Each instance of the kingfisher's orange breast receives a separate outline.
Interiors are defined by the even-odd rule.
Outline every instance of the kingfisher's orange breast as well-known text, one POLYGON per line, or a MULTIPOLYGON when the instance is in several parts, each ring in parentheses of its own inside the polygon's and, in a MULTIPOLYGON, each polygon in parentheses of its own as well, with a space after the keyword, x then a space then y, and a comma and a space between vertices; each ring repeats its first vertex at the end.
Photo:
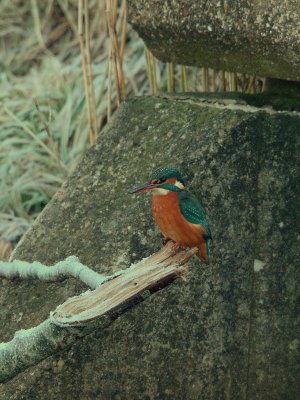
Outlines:
POLYGON ((154 219, 164 236, 184 246, 191 247, 197 246, 198 248, 204 241, 204 231, 201 225, 193 224, 187 221, 182 214, 179 207, 178 193, 170 191, 167 195, 152 195, 152 212, 154 219))

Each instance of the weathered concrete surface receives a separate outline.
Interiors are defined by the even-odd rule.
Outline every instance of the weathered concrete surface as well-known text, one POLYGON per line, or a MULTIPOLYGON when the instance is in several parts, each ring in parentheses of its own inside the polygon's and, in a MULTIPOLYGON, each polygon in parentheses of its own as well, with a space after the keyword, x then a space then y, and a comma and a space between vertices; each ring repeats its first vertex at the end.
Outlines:
MULTIPOLYGON (((124 103, 108 128, 99 139, 97 145, 90 149, 75 172, 46 208, 17 249, 14 257, 53 263, 73 253, 95 270, 107 272, 118 269, 153 252, 161 245, 160 235, 155 230, 150 215, 149 196, 134 197, 127 195, 127 189, 146 178, 155 166, 170 164, 179 164, 189 181, 191 190, 197 194, 207 210, 214 237, 214 260, 210 266, 201 265, 198 259, 193 260, 187 282, 179 281, 152 296, 123 315, 104 331, 97 332, 82 340, 70 349, 46 360, 18 376, 0 388, 0 398, 5 400, 40 399, 131 399, 182 400, 209 399, 295 400, 299 391, 299 314, 296 309, 299 286, 299 269, 297 263, 299 252, 299 236, 297 232, 299 171, 297 167, 300 121, 299 114, 262 111, 219 100, 216 104, 193 97, 163 98, 136 98, 124 103)), ((0 341, 11 338, 15 330, 32 326, 42 321, 50 310, 69 296, 84 290, 82 285, 72 280, 63 283, 9 282, 3 280, 0 290, 0 341)))
POLYGON ((202 66, 278 78, 293 80, 300 80, 300 0, 285 1, 279 0, 241 0, 237 1, 217 0, 177 0, 171 1, 149 0, 128 0, 130 22, 144 40, 149 48, 157 58, 163 61, 189 65, 202 66))

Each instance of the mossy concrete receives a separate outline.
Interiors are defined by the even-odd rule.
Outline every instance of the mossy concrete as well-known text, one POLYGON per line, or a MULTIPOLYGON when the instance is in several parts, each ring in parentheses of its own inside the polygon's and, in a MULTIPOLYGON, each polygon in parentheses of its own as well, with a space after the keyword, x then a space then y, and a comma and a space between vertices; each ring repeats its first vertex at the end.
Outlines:
POLYGON ((200 66, 277 78, 300 81, 300 5, 299 0, 284 1, 278 0, 261 1, 257 0, 222 1, 218 0, 176 0, 168 1, 146 0, 128 0, 129 14, 129 20, 156 57, 162 61, 195 66, 200 66))
MULTIPOLYGON (((175 97, 141 97, 124 102, 110 124, 87 153, 78 167, 44 210, 17 248, 14 257, 26 260, 37 260, 50 264, 72 255, 78 256, 82 262, 98 271, 110 273, 150 254, 161 246, 161 238, 154 226, 150 213, 150 199, 147 195, 135 197, 127 194, 127 189, 147 178, 152 170, 158 166, 172 164, 181 167, 190 188, 201 200, 207 211, 214 238, 212 264, 206 267, 196 258, 192 260, 187 281, 180 280, 150 297, 121 316, 109 327, 78 341, 73 347, 43 361, 0 387, 0 399, 123 399, 179 399, 250 399, 265 400, 296 399, 299 392, 299 314, 296 308, 299 291, 299 235, 296 222, 299 218, 299 170, 298 166, 300 118, 298 113, 255 108, 233 99, 206 99, 187 95, 175 97)), ((73 279, 58 283, 8 281, 3 279, 0 291, 0 340, 9 340, 17 329, 30 327, 43 321, 55 306, 70 296, 86 289, 73 279)))

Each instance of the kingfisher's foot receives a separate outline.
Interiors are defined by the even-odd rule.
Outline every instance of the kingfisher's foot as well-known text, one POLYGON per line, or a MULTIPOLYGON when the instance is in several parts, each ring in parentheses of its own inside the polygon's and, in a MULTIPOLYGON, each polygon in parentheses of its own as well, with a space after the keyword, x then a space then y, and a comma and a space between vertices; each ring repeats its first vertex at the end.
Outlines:
POLYGON ((180 246, 181 245, 177 242, 174 242, 172 246, 173 249, 178 249, 180 246))
POLYGON ((187 246, 183 244, 177 242, 173 242, 171 247, 175 253, 179 251, 184 251, 189 252, 190 247, 187 246))

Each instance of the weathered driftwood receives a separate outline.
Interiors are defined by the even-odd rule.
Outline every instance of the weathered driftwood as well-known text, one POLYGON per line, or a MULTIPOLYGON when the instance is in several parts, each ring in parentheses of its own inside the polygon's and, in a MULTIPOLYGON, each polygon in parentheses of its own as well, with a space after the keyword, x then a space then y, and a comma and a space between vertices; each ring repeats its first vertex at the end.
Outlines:
MULTIPOLYGON (((30 329, 18 331, 10 342, 0 344, 0 382, 4 382, 12 378, 20 372, 62 349, 70 346, 78 336, 82 337, 101 327, 106 326, 120 314, 131 306, 133 301, 142 300, 144 291, 154 291, 170 283, 179 276, 183 276, 187 271, 186 263, 198 249, 183 250, 175 253, 170 242, 160 250, 160 251, 125 270, 104 279, 100 274, 95 273, 102 282, 98 288, 92 291, 88 291, 79 296, 70 298, 53 312, 48 319, 36 327, 30 329)), ((24 276, 28 278, 29 274, 14 273, 10 274, 6 273, 6 277, 24 276)), ((16 269, 17 261, 12 268, 16 269)), ((8 269, 7 262, 4 268, 8 269)), ((88 267, 81 265, 83 269, 88 267)), ((21 269, 24 262, 21 262, 21 269)), ((43 268, 52 268, 43 266, 43 268)))

